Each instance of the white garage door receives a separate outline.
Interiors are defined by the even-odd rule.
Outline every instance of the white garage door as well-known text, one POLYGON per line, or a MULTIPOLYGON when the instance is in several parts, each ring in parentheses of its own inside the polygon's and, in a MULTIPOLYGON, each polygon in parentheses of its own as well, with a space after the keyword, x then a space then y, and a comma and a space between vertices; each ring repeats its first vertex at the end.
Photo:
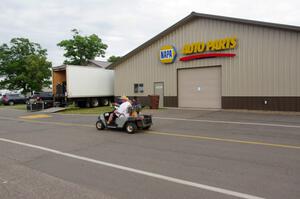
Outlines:
POLYGON ((178 70, 178 95, 179 107, 185 107, 208 108, 221 108, 221 67, 210 67, 208 68, 184 69, 178 70))

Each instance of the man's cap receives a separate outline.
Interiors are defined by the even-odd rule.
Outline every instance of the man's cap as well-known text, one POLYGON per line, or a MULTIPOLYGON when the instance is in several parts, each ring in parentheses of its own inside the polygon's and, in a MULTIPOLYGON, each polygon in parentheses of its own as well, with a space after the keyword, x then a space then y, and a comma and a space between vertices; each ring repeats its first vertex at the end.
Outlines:
POLYGON ((129 100, 127 96, 123 96, 119 99, 124 100, 129 100))

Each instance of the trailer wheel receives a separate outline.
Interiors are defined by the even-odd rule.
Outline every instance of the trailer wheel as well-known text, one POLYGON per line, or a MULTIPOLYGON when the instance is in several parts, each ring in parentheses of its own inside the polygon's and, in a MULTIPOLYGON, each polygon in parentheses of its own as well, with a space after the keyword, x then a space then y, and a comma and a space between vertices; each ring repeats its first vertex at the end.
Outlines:
POLYGON ((98 99, 92 99, 91 102, 91 106, 94 107, 98 107, 99 106, 99 102, 98 99))
POLYGON ((137 128, 137 126, 133 123, 127 123, 125 127, 126 132, 129 134, 133 134, 134 132, 137 128))
POLYGON ((103 130, 104 129, 104 125, 102 121, 98 121, 97 120, 96 125, 97 130, 103 130))
POLYGON ((78 107, 82 108, 86 107, 86 102, 84 101, 78 101, 77 103, 78 107))
POLYGON ((90 108, 91 107, 91 103, 88 101, 85 102, 85 107, 88 108, 90 108))
POLYGON ((106 98, 105 98, 101 100, 101 104, 104 106, 108 106, 109 104, 109 100, 106 98))

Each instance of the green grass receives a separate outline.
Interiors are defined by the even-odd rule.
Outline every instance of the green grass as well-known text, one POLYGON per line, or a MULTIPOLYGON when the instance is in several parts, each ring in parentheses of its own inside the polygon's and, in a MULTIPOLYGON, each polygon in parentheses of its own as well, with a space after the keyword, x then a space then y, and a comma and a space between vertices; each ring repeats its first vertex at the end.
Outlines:
POLYGON ((0 108, 7 108, 21 110, 26 110, 26 104, 17 104, 12 106, 0 104, 0 108))
POLYGON ((59 113, 66 114, 98 114, 106 112, 109 112, 113 110, 113 107, 107 106, 91 108, 82 108, 70 106, 71 107, 69 107, 65 110, 59 112, 59 113))

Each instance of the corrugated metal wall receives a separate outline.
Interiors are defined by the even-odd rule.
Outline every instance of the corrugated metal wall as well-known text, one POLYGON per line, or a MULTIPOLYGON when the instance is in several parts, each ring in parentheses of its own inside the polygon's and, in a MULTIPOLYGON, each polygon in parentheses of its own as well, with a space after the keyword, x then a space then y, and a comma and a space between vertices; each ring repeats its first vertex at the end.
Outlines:
POLYGON ((115 68, 115 95, 146 95, 154 93, 153 82, 164 82, 165 90, 165 96, 177 96, 177 78, 176 69, 187 67, 200 67, 218 65, 222 65, 222 96, 300 96, 300 33, 271 28, 207 19, 197 19, 182 26, 133 56, 115 68), (197 60, 186 62, 178 61, 181 56, 180 51, 184 44, 189 43, 221 39, 236 36, 238 43, 236 49, 224 51, 229 52, 236 53, 236 57, 230 58, 217 58, 197 60), (162 64, 159 60, 159 49, 165 45, 174 45, 178 52, 177 60, 172 64, 162 64), (144 83, 144 94, 134 94, 133 89, 134 83, 144 83))

